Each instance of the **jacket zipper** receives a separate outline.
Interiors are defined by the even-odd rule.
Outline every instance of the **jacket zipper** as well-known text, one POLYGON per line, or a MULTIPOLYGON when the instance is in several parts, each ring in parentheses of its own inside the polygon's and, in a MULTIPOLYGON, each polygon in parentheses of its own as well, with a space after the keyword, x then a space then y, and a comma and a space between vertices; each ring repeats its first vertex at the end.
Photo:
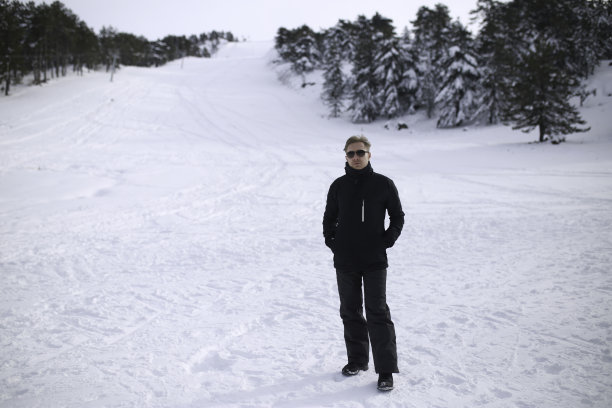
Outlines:
POLYGON ((365 220, 365 201, 364 199, 362 201, 361 218, 362 224, 365 220))

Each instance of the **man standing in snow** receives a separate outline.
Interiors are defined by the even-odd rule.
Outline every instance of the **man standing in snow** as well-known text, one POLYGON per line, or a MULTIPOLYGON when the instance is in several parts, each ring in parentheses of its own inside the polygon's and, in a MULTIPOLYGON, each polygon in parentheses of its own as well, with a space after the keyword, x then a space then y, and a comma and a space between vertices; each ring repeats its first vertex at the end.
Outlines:
POLYGON ((323 232, 325 243, 333 252, 340 300, 340 313, 344 327, 344 335, 349 363, 341 370, 344 375, 351 376, 368 369, 369 355, 369 342, 371 341, 375 371, 379 374, 378 389, 386 391, 393 389, 393 373, 398 373, 395 330, 386 301, 387 254, 385 249, 392 247, 402 231, 404 217, 398 192, 392 180, 374 172, 370 163, 370 143, 365 136, 352 136, 346 142, 344 151, 346 156, 345 175, 338 178, 330 185, 323 221, 323 232), (385 215, 388 211, 390 223, 385 231, 385 215), (363 304, 364 297, 366 315, 364 319, 363 304))

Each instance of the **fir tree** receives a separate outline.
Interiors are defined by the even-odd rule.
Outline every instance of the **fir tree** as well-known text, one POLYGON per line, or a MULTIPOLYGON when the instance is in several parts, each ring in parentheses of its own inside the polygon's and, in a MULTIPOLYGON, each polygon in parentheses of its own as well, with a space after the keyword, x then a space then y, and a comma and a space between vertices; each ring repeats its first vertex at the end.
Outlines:
POLYGON ((404 71, 398 39, 394 37, 380 40, 378 53, 375 57, 375 62, 377 66, 374 73, 379 87, 379 92, 376 98, 380 103, 379 114, 391 118, 397 116, 401 113, 402 109, 400 102, 400 88, 402 85, 404 71))
POLYGON ((477 59, 473 51, 473 45, 470 34, 459 22, 454 22, 452 28, 451 41, 455 44, 450 48, 448 57, 442 64, 442 85, 435 101, 439 106, 440 116, 437 123, 437 127, 449 127, 458 126, 471 119, 476 109, 479 73, 477 59))
POLYGON ((374 58, 376 50, 375 35, 372 24, 365 16, 359 16, 355 26, 358 35, 354 39, 354 53, 353 60, 352 77, 349 83, 351 88, 351 102, 349 109, 352 113, 352 120, 355 122, 370 122, 376 119, 378 115, 380 102, 376 98, 378 93, 376 79, 374 73, 374 58))
POLYGON ((556 58, 553 48, 546 39, 538 39, 534 45, 533 50, 521 58, 521 65, 516 67, 516 78, 520 81, 507 96, 508 104, 503 114, 504 123, 513 124, 513 129, 520 129, 526 133, 539 127, 539 142, 549 140, 555 143, 563 142, 567 134, 587 131, 591 128, 581 128, 575 125, 584 125, 585 121, 580 116, 576 107, 571 105, 570 99, 575 93, 575 89, 580 85, 578 79, 562 69, 556 63, 556 58))
POLYGON ((611 57, 612 47, 612 14, 612 3, 608 0, 562 0, 566 7, 562 10, 565 20, 563 24, 566 29, 561 32, 565 39, 565 43, 572 63, 575 67, 577 74, 585 78, 592 74, 594 69, 602 58, 611 57))
POLYGON ((418 96, 420 100, 420 104, 426 108, 428 117, 433 117, 436 105, 435 100, 437 93, 441 83, 442 63, 447 56, 447 52, 450 47, 449 41, 450 23, 449 11, 447 7, 441 4, 437 4, 434 10, 422 6, 418 11, 416 20, 411 23, 413 23, 415 36, 414 45, 416 53, 420 58, 417 64, 420 86, 418 96))
POLYGON ((342 70, 344 60, 342 50, 348 41, 348 37, 345 31, 341 27, 339 23, 338 25, 329 30, 325 35, 325 44, 324 67, 325 65, 323 91, 322 98, 326 105, 330 108, 332 117, 338 117, 342 111, 343 107, 343 100, 345 96, 346 82, 345 76, 342 70))
MULTIPOLYGON (((15 73, 20 71, 15 68, 21 62, 17 57, 23 53, 23 42, 21 41, 23 36, 22 29, 23 22, 22 17, 22 6, 18 1, 0 0, 0 50, 4 50, 0 56, 0 86, 4 86, 5 95, 9 95, 11 82, 11 72, 15 73)), ((14 75, 13 82, 19 81, 20 78, 14 75)))
POLYGON ((275 47, 282 59, 291 63, 292 70, 297 74, 302 76, 303 84, 305 83, 305 78, 304 74, 313 70, 318 66, 320 59, 320 54, 318 49, 316 35, 312 29, 306 25, 304 25, 294 30, 288 30, 282 27, 277 31, 277 35, 275 39, 275 47))
POLYGON ((302 75, 313 70, 316 66, 319 59, 319 53, 316 44, 315 34, 311 28, 305 25, 298 29, 297 40, 295 44, 295 60, 293 64, 293 68, 296 73, 302 75))
POLYGON ((418 59, 414 54, 414 50, 411 43, 409 31, 405 30, 399 41, 399 47, 402 70, 401 81, 399 87, 399 99, 402 110, 411 113, 415 112, 417 100, 417 94, 419 86, 416 63, 418 59))
POLYGON ((569 6, 565 0, 559 3, 542 0, 515 0, 502 6, 508 35, 514 36, 510 50, 507 55, 507 68, 504 72, 504 105, 501 114, 503 122, 526 132, 539 128, 539 141, 551 140, 555 143, 565 140, 564 135, 589 130, 576 126, 586 124, 580 117, 576 108, 570 102, 570 98, 577 94, 582 88, 580 77, 572 60, 571 49, 568 45, 567 29, 558 27, 557 21, 563 22, 569 6))
POLYGON ((371 122, 379 116, 381 107, 385 101, 380 98, 385 94, 380 92, 383 88, 376 73, 380 63, 376 59, 380 45, 394 36, 394 28, 391 20, 377 13, 369 20, 363 16, 359 16, 353 27, 354 37, 352 78, 349 82, 351 89, 351 104, 348 109, 352 112, 352 118, 354 122, 371 122))
POLYGON ((439 106, 439 118, 437 122, 437 127, 449 127, 460 126, 466 121, 470 120, 475 111, 476 103, 478 72, 477 64, 475 58, 461 50, 458 46, 452 46, 449 52, 449 56, 444 65, 445 71, 442 88, 436 98, 436 102, 439 106))
POLYGON ((478 0, 478 7, 473 13, 482 15, 482 25, 477 37, 476 42, 480 71, 480 92, 478 97, 477 108, 474 117, 482 117, 489 124, 499 123, 504 101, 503 86, 506 81, 506 69, 514 61, 507 45, 515 42, 513 37, 518 33, 508 30, 501 3, 494 0, 478 0))

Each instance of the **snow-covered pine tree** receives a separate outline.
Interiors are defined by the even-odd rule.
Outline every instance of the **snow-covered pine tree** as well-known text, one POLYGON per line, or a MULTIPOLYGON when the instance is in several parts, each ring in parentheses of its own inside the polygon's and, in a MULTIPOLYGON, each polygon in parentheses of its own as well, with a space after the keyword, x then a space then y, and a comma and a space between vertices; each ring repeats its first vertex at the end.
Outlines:
POLYGON ((352 120, 355 122, 371 122, 376 119, 379 113, 380 102, 376 98, 378 92, 376 79, 374 73, 374 69, 375 65, 374 60, 376 50, 375 33, 372 22, 364 16, 359 16, 357 20, 354 24, 354 37, 352 38, 354 45, 352 76, 350 81, 351 93, 351 103, 348 109, 352 112, 352 120))
POLYGON ((473 50, 473 43, 470 32, 458 22, 453 22, 451 32, 451 40, 454 45, 448 50, 448 56, 442 63, 442 84, 435 101, 439 111, 438 127, 451 127, 458 126, 471 119, 476 110, 479 74, 477 58, 473 50))
POLYGON ((414 34, 415 38, 414 43, 415 53, 419 58, 417 65, 420 86, 418 96, 420 105, 425 107, 429 118, 434 117, 435 107, 435 99, 441 83, 441 75, 442 71, 441 64, 447 56, 447 52, 450 47, 449 41, 450 21, 449 11, 447 7, 441 4, 437 4, 433 10, 423 6, 418 10, 416 20, 412 22, 414 29, 414 34))
POLYGON ((402 67, 403 71, 399 88, 399 98, 402 111, 412 113, 414 112, 416 108, 417 98, 416 98, 419 86, 416 64, 417 58, 414 54, 414 50, 411 43, 409 31, 406 29, 403 34, 399 39, 399 44, 400 58, 402 62, 402 67))
POLYGON ((291 31, 284 27, 279 27, 277 31, 277 35, 275 37, 275 48, 279 55, 282 61, 290 61, 294 58, 292 57, 293 51, 293 40, 292 31, 291 31))
POLYGON ((567 48, 570 61, 575 67, 577 74, 584 78, 592 74, 601 59, 607 57, 612 57, 612 40, 612 3, 608 0, 559 0, 559 7, 565 6, 560 11, 565 19, 564 24, 555 24, 555 28, 558 32, 558 36, 563 39, 567 48))
POLYGON ((313 70, 318 64, 320 60, 320 54, 317 47, 316 35, 312 29, 306 25, 293 30, 288 30, 282 27, 278 29, 275 39, 275 47, 282 60, 290 62, 292 70, 304 78, 304 74, 313 70))
POLYGON ((370 122, 376 119, 380 114, 380 109, 383 102, 380 98, 382 85, 378 80, 376 72, 379 65, 376 59, 380 45, 386 40, 395 36, 392 20, 384 17, 377 13, 369 20, 363 16, 359 16, 357 20, 352 26, 353 53, 352 64, 352 76, 349 80, 349 85, 351 89, 351 104, 348 109, 352 112, 352 121, 357 122, 370 122))
POLYGON ((342 69, 344 61, 343 52, 348 42, 348 36, 340 24, 326 31, 324 38, 325 50, 323 59, 324 71, 324 78, 322 98, 324 102, 330 109, 330 117, 338 117, 343 109, 343 100, 345 96, 346 84, 346 79, 342 69))
POLYGON ((294 47, 295 57, 296 58, 293 64, 293 68, 296 73, 302 75, 313 70, 316 66, 320 58, 316 45, 315 32, 307 26, 305 25, 297 29, 297 40, 294 47))
POLYGON ((402 111, 402 107, 400 103, 400 88, 402 84, 404 71, 402 57, 398 39, 394 37, 382 38, 378 45, 379 49, 375 57, 376 68, 374 73, 379 87, 379 92, 376 98, 380 102, 379 115, 390 118, 398 116, 402 111))
POLYGON ((504 99, 504 90, 503 86, 507 80, 507 69, 513 60, 511 49, 508 45, 515 42, 514 36, 519 34, 508 29, 505 21, 503 8, 501 3, 495 0, 478 0, 477 9, 471 13, 481 15, 482 25, 475 40, 480 70, 480 91, 477 103, 478 108, 474 114, 474 118, 482 117, 483 121, 489 124, 497 124, 500 120, 500 113, 503 107, 504 99))
POLYGON ((596 33, 595 37, 597 40, 597 48, 601 59, 612 59, 612 41, 609 40, 612 38, 612 1, 608 0, 591 0, 587 2, 589 6, 593 8, 592 15, 595 21, 595 29, 596 33))
POLYGON ((566 19, 567 5, 545 0, 515 0, 503 5, 507 32, 519 34, 512 40, 508 63, 508 68, 504 73, 507 80, 504 87, 505 104, 501 115, 503 122, 528 133, 538 126, 540 143, 547 140, 557 143, 565 140, 564 135, 589 130, 576 125, 585 125, 576 108, 569 101, 581 88, 581 81, 568 50, 566 39, 557 25, 566 19))
POLYGON ((508 103, 502 117, 505 123, 513 125, 513 129, 520 129, 526 133, 539 127, 539 142, 550 141, 555 144, 565 141, 564 135, 572 133, 587 131, 591 128, 581 128, 575 125, 585 125, 585 121, 580 116, 576 107, 570 103, 570 98, 575 95, 577 89, 580 85, 579 79, 561 68, 556 64, 557 58, 549 40, 545 38, 538 38, 535 42, 531 51, 521 57, 520 73, 515 76, 519 80, 507 96, 508 103))

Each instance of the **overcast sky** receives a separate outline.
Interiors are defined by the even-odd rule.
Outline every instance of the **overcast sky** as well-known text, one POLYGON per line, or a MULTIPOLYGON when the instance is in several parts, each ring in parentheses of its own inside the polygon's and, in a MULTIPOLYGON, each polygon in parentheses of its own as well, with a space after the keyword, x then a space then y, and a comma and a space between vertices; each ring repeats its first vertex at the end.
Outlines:
MULTIPOLYGON (((393 20, 398 35, 415 19, 418 9, 422 6, 434 7, 437 2, 448 5, 452 19, 458 18, 466 26, 470 21, 469 12, 476 7, 476 0, 299 0, 99 0, 59 0, 98 34, 102 26, 112 26, 119 31, 144 36, 150 40, 160 39, 167 35, 185 35, 207 33, 213 30, 222 31, 231 31, 237 38, 257 41, 273 39, 279 27, 294 28, 306 24, 316 31, 334 26, 339 19, 354 20, 361 14, 370 17, 377 11, 384 16, 393 20)), ((471 26, 473 32, 477 31, 477 27, 471 26)), ((53 0, 45 0, 48 5, 53 0)), ((35 3, 44 3, 39 0, 35 3)))

